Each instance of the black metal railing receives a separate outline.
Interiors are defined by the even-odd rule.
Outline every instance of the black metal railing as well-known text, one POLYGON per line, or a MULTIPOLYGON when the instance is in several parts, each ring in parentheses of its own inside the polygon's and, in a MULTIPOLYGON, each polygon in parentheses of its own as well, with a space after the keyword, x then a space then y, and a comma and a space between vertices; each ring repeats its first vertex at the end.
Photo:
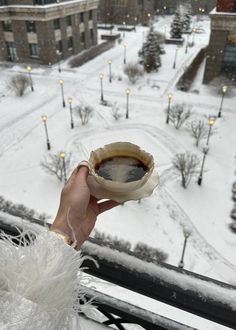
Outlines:
MULTIPOLYGON (((156 300, 203 318, 236 330, 236 287, 222 282, 165 264, 154 265, 153 263, 140 260, 132 255, 103 246, 102 242, 92 239, 83 245, 82 250, 83 255, 91 257, 99 264, 99 268, 89 259, 85 260, 83 264, 85 273, 107 281, 156 300)), ((112 324, 116 325, 118 329, 125 329, 123 324, 130 323, 134 323, 139 325, 148 330, 158 329, 169 330, 177 329, 186 330, 192 328, 177 322, 146 311, 142 314, 137 307, 127 308, 124 302, 121 303, 114 299, 108 299, 106 295, 97 294, 96 303, 99 309, 107 318, 104 324, 108 325, 112 324), (136 309, 137 313, 132 312, 136 309)), ((15 226, 5 222, 0 215, 0 228, 8 234, 14 236, 18 235, 18 231, 15 226)), ((88 298, 92 294, 88 292, 88 298)))

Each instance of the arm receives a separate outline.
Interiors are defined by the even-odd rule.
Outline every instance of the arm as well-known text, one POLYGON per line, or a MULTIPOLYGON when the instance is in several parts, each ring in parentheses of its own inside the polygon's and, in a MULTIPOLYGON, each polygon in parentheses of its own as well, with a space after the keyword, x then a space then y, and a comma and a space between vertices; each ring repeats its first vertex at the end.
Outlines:
POLYGON ((60 329, 64 324, 68 328, 79 307, 78 298, 82 293, 79 288, 81 259, 80 254, 65 242, 57 232, 59 232, 70 240, 76 243, 78 249, 88 237, 96 223, 97 215, 119 204, 112 201, 100 202, 91 196, 87 185, 88 167, 79 165, 74 171, 62 191, 59 209, 49 232, 41 232, 30 246, 16 247, 8 240, 0 241, 0 327, 7 326, 19 330, 19 324, 24 329, 34 321, 34 330, 44 329, 43 324, 47 324, 48 329, 60 329))

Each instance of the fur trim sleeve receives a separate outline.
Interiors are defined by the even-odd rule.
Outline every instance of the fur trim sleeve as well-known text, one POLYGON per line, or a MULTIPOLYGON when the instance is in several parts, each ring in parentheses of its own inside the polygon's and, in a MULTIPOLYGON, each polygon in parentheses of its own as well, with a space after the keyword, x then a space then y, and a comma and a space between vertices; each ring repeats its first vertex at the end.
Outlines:
MULTIPOLYGON (((81 275, 79 271, 82 261, 80 254, 69 246, 64 243, 57 235, 51 232, 47 231, 37 234, 37 238, 28 246, 17 247, 6 235, 0 242, 0 315, 1 313, 0 328, 3 329, 13 320, 8 316, 15 315, 14 319, 34 320, 34 326, 31 322, 32 329, 69 329, 72 318, 75 316, 80 308, 78 297, 83 296, 83 292, 80 292, 80 279, 81 275), (48 327, 44 328, 42 321, 40 327, 36 327, 35 317, 38 321, 43 318, 48 327), (22 306, 26 314, 23 318, 22 306)), ((22 329, 31 329, 29 321, 28 326, 23 325, 22 329)), ((10 326, 5 329, 14 329, 16 328, 10 326)), ((17 329, 21 329, 18 322, 17 329)))

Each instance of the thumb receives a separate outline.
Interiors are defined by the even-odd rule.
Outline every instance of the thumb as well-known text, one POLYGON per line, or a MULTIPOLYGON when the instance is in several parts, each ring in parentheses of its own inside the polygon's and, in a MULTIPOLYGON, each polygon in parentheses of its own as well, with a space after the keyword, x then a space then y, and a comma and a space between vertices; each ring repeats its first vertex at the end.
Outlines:
POLYGON ((83 162, 79 164, 78 169, 76 176, 76 180, 78 184, 87 184, 87 179, 89 172, 88 164, 85 162, 83 162))

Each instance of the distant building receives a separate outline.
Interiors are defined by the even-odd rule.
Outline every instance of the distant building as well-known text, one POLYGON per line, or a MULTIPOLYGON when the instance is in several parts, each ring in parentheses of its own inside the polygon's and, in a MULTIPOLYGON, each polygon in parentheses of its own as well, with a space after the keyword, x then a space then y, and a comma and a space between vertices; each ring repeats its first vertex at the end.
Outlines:
POLYGON ((115 23, 116 24, 121 24, 134 25, 138 23, 148 24, 151 17, 154 13, 154 0, 100 0, 99 5, 99 22, 102 23, 111 24, 115 23))
POLYGON ((187 8, 191 14, 195 15, 199 15, 208 14, 216 5, 216 0, 154 0, 154 4, 156 12, 162 14, 174 14, 179 6, 182 6, 187 8))
POLYGON ((97 43, 97 12, 98 0, 0 0, 0 60, 18 62, 32 62, 44 64, 54 63, 60 60, 76 54, 88 48, 97 43))
POLYGON ((222 73, 226 73, 230 76, 236 76, 236 0, 217 0, 217 7, 210 13, 211 23, 211 33, 209 46, 207 52, 207 57, 204 78, 203 82, 207 83, 222 73))

